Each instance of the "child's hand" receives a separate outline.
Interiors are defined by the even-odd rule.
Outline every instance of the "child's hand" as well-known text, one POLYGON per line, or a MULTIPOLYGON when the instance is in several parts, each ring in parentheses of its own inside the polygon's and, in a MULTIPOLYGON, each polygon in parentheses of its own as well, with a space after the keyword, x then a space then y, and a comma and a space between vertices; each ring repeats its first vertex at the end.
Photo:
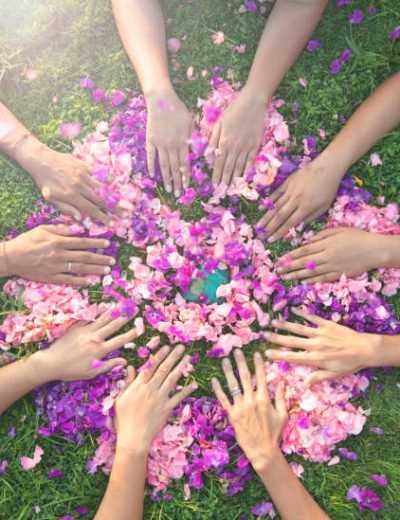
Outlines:
POLYGON ((275 206, 274 209, 268 211, 259 222, 259 226, 264 227, 268 233, 269 237, 268 241, 273 242, 286 236, 289 230, 303 222, 307 224, 326 212, 331 205, 337 192, 341 178, 335 170, 335 166, 319 165, 318 158, 305 167, 292 174, 270 197, 275 206))
POLYGON ((157 153, 165 189, 169 193, 174 190, 175 196, 180 196, 183 188, 188 188, 190 180, 190 167, 188 158, 189 150, 189 142, 194 126, 193 119, 186 107, 172 90, 171 91, 155 92, 146 97, 148 111, 147 126, 147 163, 150 176, 155 176, 155 165, 157 153))
POLYGON ((70 235, 70 227, 59 223, 58 225, 43 225, 24 233, 13 239, 5 242, 6 251, 9 268, 8 275, 15 275, 39 282, 78 285, 83 285, 87 283, 86 275, 103 275, 110 272, 110 268, 115 262, 114 258, 103 255, 92 253, 88 249, 104 249, 109 247, 109 241, 104 239, 86 238, 75 237, 70 235))
POLYGON ((309 365, 320 369, 310 374, 305 381, 305 386, 311 386, 316 383, 329 379, 335 379, 350 374, 355 373, 368 366, 376 366, 375 360, 379 355, 378 348, 379 336, 371 334, 361 333, 328 320, 294 309, 293 313, 309 322, 314 326, 303 325, 293 322, 273 320, 272 327, 295 334, 295 336, 272 333, 268 333, 268 341, 286 348, 303 350, 299 352, 272 350, 267 350, 266 355, 269 360, 283 360, 291 363, 309 365))
POLYGON ((275 397, 275 407, 271 402, 268 390, 263 359, 258 352, 254 357, 256 381, 256 389, 253 389, 252 377, 249 370, 242 352, 237 349, 234 353, 240 377, 240 384, 236 379, 229 359, 225 358, 222 363, 223 370, 226 376, 228 388, 233 398, 233 405, 229 400, 217 379, 213 378, 212 383, 214 391, 223 408, 227 411, 229 420, 235 431, 237 441, 250 461, 256 472, 262 471, 279 452, 279 442, 282 431, 288 420, 288 414, 285 401, 285 389, 283 383, 278 386, 275 397))
POLYGON ((252 165, 261 143, 264 124, 265 102, 257 99, 255 95, 244 89, 239 96, 227 109, 215 125, 212 131, 209 144, 216 149, 216 156, 212 180, 213 184, 217 186, 222 183, 228 187, 236 177, 240 177, 244 173, 246 174, 252 165))
POLYGON ((385 256, 388 250, 386 246, 387 236, 380 234, 371 233, 357 229, 341 227, 324 229, 312 238, 312 242, 287 254, 279 260, 277 272, 281 274, 283 280, 304 280, 309 283, 325 282, 339 280, 342 274, 351 277, 356 276, 385 264, 385 256))
POLYGON ((47 381, 59 380, 66 381, 91 379, 98 375, 109 371, 116 366, 125 366, 127 362, 124 358, 119 357, 102 361, 106 355, 124 346, 138 336, 137 330, 133 329, 111 339, 106 340, 128 323, 129 319, 125 318, 112 319, 110 310, 91 323, 77 323, 71 326, 64 335, 53 343, 48 349, 39 351, 34 354, 37 358, 39 368, 47 381))
POLYGON ((116 413, 115 425, 117 432, 117 449, 122 449, 136 453, 147 452, 153 440, 165 424, 173 409, 179 405, 181 401, 192 393, 197 387, 196 383, 189 384, 177 393, 176 388, 178 381, 182 375, 182 370, 189 359, 185 358, 178 363, 184 352, 184 346, 178 346, 168 355, 170 347, 164 346, 151 358, 151 365, 143 370, 135 378, 133 368, 128 366, 127 388, 118 396, 115 407, 116 413))

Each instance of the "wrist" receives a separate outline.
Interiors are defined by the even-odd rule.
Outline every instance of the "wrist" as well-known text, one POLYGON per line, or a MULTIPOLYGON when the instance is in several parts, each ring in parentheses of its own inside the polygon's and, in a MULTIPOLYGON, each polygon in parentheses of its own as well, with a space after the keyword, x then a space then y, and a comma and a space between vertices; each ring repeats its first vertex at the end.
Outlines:
POLYGON ((263 106, 265 109, 272 95, 270 92, 257 85, 252 84, 249 80, 245 85, 241 91, 241 97, 249 98, 249 101, 263 106))
POLYGON ((47 349, 37 351, 28 357, 26 361, 29 369, 29 373, 32 378, 32 386, 33 388, 44 384, 54 380, 52 370, 47 362, 46 351, 47 349))
POLYGON ((30 139, 27 140, 17 149, 14 157, 18 164, 28 172, 37 183, 41 176, 41 168, 32 168, 32 166, 37 164, 38 162, 45 163, 45 156, 50 152, 54 152, 52 150, 34 136, 32 135, 30 139))
POLYGON ((338 185, 345 174, 347 169, 345 165, 332 153, 329 146, 323 150, 312 162, 313 167, 319 169, 323 175, 337 181, 338 185))
POLYGON ((163 83, 156 86, 152 86, 147 89, 143 88, 143 93, 147 101, 156 100, 160 99, 167 97, 178 97, 171 83, 163 83))
POLYGON ((252 464, 253 468, 262 480, 267 479, 271 473, 275 471, 277 466, 283 463, 287 464, 286 460, 282 452, 278 446, 277 446, 258 458, 259 459, 252 464))
POLYGON ((9 246, 10 241, 3 239, 0 245, 0 278, 12 276, 13 274, 10 261, 9 246))
POLYGON ((131 432, 126 435, 117 432, 116 452, 125 457, 138 458, 143 457, 147 458, 150 448, 151 443, 147 442, 143 439, 134 439, 131 432))
POLYGON ((384 268, 400 268, 400 235, 388 235, 378 234, 376 235, 378 242, 375 246, 378 257, 378 262, 375 267, 384 268))

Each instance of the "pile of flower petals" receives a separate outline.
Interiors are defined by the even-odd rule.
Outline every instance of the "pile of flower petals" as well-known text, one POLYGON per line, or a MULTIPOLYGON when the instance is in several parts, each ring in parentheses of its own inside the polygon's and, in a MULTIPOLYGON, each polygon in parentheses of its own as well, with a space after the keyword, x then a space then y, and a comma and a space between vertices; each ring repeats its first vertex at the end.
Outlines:
MULTIPOLYGON (((268 207, 268 196, 305 158, 290 156, 287 147, 288 129, 277 109, 281 102, 274 100, 267 109, 263 144, 252 171, 228 190, 228 208, 220 204, 222 193, 214 193, 207 172, 214 159, 214 151, 207 148, 207 140, 212 126, 238 91, 225 82, 215 81, 214 88, 208 100, 201 103, 203 117, 192 141, 192 169, 193 185, 181 198, 182 206, 188 206, 196 199, 202 200, 203 216, 198 220, 185 221, 182 210, 171 210, 158 195, 159 170, 154 180, 146 172, 146 111, 143 96, 136 96, 127 101, 126 110, 116 113, 110 127, 100 122, 94 134, 76 146, 76 156, 94 166, 94 175, 104 186, 100 193, 110 211, 118 204, 126 211, 123 216, 111 215, 108 227, 86 219, 77 231, 92 236, 110 237, 113 233, 135 248, 126 272, 118 265, 102 281, 104 298, 115 297, 131 315, 140 314, 156 334, 165 333, 172 344, 208 340, 210 356, 225 356, 235 347, 242 347, 262 338, 272 315, 287 317, 291 305, 305 305, 310 311, 361 330, 395 334, 400 327, 391 310, 380 295, 382 283, 365 275, 353 280, 343 278, 336 283, 286 287, 275 272, 271 252, 265 248, 261 237, 239 212, 239 199, 257 200, 261 206, 268 207), (205 299, 190 303, 184 297, 192 282, 218 270, 229 271, 229 282, 218 287, 216 304, 205 299)), ((227 494, 238 492, 251 477, 249 464, 235 443, 233 432, 219 403, 207 397, 189 399, 176 410, 174 417, 154 441, 149 457, 148 480, 156 492, 165 492, 171 480, 185 475, 190 488, 202 488, 204 475, 213 472, 222 480, 227 494)), ((285 453, 297 453, 312 461, 325 462, 336 444, 361 431, 366 419, 364 411, 348 402, 369 386, 363 375, 350 376, 336 383, 322 383, 304 392, 303 379, 313 369, 276 363, 268 367, 267 374, 271 395, 279 380, 285 380, 287 402, 291 411, 289 423, 283 434, 282 448, 285 453)), ((83 442, 85 431, 97 435, 98 449, 88 465, 90 473, 101 467, 107 472, 112 466, 115 438, 112 422, 113 401, 121 386, 122 372, 114 371, 88 382, 56 383, 42 388, 36 396, 36 405, 48 424, 39 431, 44 435, 59 433, 76 442, 83 442)), ((59 337, 73 321, 95 319, 97 304, 90 304, 87 291, 11 279, 4 287, 8 295, 21 299, 27 311, 8 316, 0 328, 0 347, 59 337)), ((396 214, 392 207, 375 210, 368 204, 370 196, 347 177, 340 187, 340 196, 329 217, 329 225, 364 226, 364 212, 369 212, 369 230, 396 233, 396 214)), ((58 221, 51 210, 41 207, 29 221, 31 226, 58 221)), ((309 136, 305 141, 306 160, 312 159, 317 143, 309 136)), ((398 282, 386 281, 382 272, 381 279, 391 291, 397 290, 398 282)))

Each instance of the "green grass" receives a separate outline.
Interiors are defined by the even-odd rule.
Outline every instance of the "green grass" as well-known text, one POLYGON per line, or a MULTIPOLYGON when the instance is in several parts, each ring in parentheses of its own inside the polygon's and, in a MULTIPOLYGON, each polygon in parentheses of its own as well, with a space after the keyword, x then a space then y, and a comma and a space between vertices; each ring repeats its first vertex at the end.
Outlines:
MULTIPOLYGON (((0 86, 0 97, 32 131, 52 147, 65 151, 69 147, 59 136, 57 130, 61 121, 78 119, 84 123, 86 132, 90 132, 105 115, 93 105, 77 83, 80 78, 88 74, 103 88, 138 89, 138 84, 118 38, 108 2, 104 0, 15 0, 11 2, 0 0, 0 69, 5 71, 0 86), (41 73, 33 83, 23 79, 25 67, 33 67, 41 73)), ((357 105, 393 72, 400 69, 400 44, 388 40, 386 35, 400 23, 399 0, 384 0, 375 3, 379 12, 358 26, 350 26, 346 18, 355 7, 364 10, 374 2, 356 0, 345 9, 337 9, 332 1, 315 36, 323 41, 324 48, 313 54, 303 53, 277 92, 288 102, 283 111, 288 121, 292 121, 291 105, 295 100, 301 105, 296 117, 299 123, 290 125, 292 136, 300 143, 306 134, 316 134, 322 127, 330 140, 340 128, 339 115, 349 116, 357 105), (347 46, 355 53, 337 77, 328 73, 329 64, 347 46), (300 76, 307 78, 308 86, 305 90, 298 82, 300 76)), ((37 439, 36 428, 42 422, 28 396, 3 415, 0 425, 0 461, 7 458, 11 463, 5 476, 0 476, 0 520, 55 519, 65 514, 74 514, 75 506, 89 505, 92 518, 105 490, 107 479, 100 473, 88 477, 85 464, 95 450, 95 440, 89 437, 83 446, 77 446, 58 437, 37 439), (23 472, 18 463, 20 455, 31 455, 37 441, 46 450, 42 463, 31 472, 23 472), (61 468, 66 475, 65 480, 52 482, 46 477, 49 468, 61 468), (10 424, 16 426, 17 436, 11 440, 5 435, 10 424), (31 511, 36 504, 42 509, 39 515, 31 511)), ((357 462, 345 462, 333 467, 304 463, 300 458, 292 457, 306 466, 304 484, 334 520, 349 520, 363 517, 393 520, 400 517, 400 469, 398 464, 400 448, 400 407, 399 370, 377 373, 376 383, 385 383, 381 394, 371 390, 363 406, 372 410, 364 432, 345 444, 359 454, 357 462), (386 505, 379 514, 359 514, 354 504, 346 501, 346 492, 353 483, 378 488, 367 478, 371 472, 387 474, 390 482, 388 488, 378 490, 386 505), (378 436, 368 431, 375 425, 385 428, 385 436, 378 436)), ((233 10, 241 4, 239 0, 200 0, 196 2, 169 0, 165 6, 166 15, 174 19, 168 33, 186 40, 179 54, 180 70, 174 74, 178 92, 189 107, 195 107, 198 96, 205 97, 208 91, 208 81, 205 77, 189 83, 185 75, 187 68, 193 66, 196 72, 223 64, 234 71, 235 79, 245 80, 265 19, 257 14, 236 15, 233 10), (219 47, 212 44, 210 34, 217 30, 223 30, 229 43, 246 43, 248 51, 243 55, 234 54, 227 44, 219 47)), ((248 484, 244 493, 228 499, 223 496, 221 482, 212 477, 201 492, 194 492, 190 500, 184 501, 181 481, 170 487, 175 499, 171 502, 154 503, 146 500, 145 519, 204 519, 233 520, 249 514, 250 507, 266 498, 265 490, 256 478, 248 484)), ((21 229, 39 194, 29 176, 6 160, 0 159, 0 235, 12 227, 21 229)), ((396 130, 373 149, 381 154, 384 166, 372 169, 367 164, 368 157, 363 158, 352 170, 375 196, 384 195, 389 200, 400 200, 400 182, 398 170, 400 130, 396 130)), ((201 393, 209 393, 209 379, 220 370, 219 363, 211 359, 203 359, 196 373, 201 393)), ((0 294, 1 312, 14 310, 16 303, 0 294)), ((257 216, 251 205, 244 205, 243 210, 251 221, 257 216)), ((400 315, 400 297, 393 297, 390 302, 400 315)), ((192 345, 191 350, 205 350, 204 344, 192 345)), ((128 258, 129 250, 123 247, 122 259, 128 258)))

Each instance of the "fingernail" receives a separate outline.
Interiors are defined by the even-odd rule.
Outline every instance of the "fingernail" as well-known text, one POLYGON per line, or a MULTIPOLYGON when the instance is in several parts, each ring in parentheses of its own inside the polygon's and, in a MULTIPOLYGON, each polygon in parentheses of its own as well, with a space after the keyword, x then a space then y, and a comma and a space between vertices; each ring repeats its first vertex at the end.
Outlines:
POLYGON ((161 350, 162 353, 166 353, 169 352, 170 348, 170 347, 166 345, 167 346, 164 346, 161 350))
POLYGON ((257 350, 254 355, 254 357, 258 360, 259 360, 263 357, 261 355, 257 350))
POLYGON ((117 261, 113 258, 112 257, 109 261, 109 264, 112 266, 114 266, 116 262, 117 261))
POLYGON ((270 243, 274 242, 275 241, 275 237, 273 236, 272 236, 268 238, 267 242, 270 243))
POLYGON ((243 355, 242 351, 236 348, 234 351, 234 355, 235 357, 239 356, 239 357, 243 355))
POLYGON ((103 270, 104 274, 109 274, 111 271, 110 267, 105 267, 103 270))
POLYGON ((283 273, 283 268, 282 267, 278 267, 276 270, 277 273, 279 274, 283 273))
POLYGON ((124 218, 128 218, 129 217, 129 213, 126 211, 125 210, 122 214, 124 218))
POLYGON ((285 274, 287 275, 284 275, 284 277, 281 277, 285 280, 291 280, 293 277, 293 275, 289 274, 285 274))
POLYGON ((172 191, 172 187, 170 185, 166 185, 165 190, 166 188, 167 193, 171 193, 172 191))
POLYGON ((269 339, 270 337, 270 332, 265 331, 264 333, 263 331, 263 336, 265 339, 269 339))
POLYGON ((275 327, 278 325, 278 321, 275 319, 274 318, 271 322, 271 325, 275 327))
POLYGON ((194 383, 191 383, 191 389, 195 390, 198 389, 198 384, 196 382, 192 382, 194 383))
POLYGON ((175 192, 175 197, 180 197, 181 193, 180 190, 176 189, 175 192))
POLYGON ((179 353, 183 353, 185 351, 185 347, 182 345, 180 345, 176 347, 176 351, 179 353))
POLYGON ((270 350, 266 350, 265 352, 265 356, 269 359, 273 358, 272 357, 272 351, 270 350))
POLYGON ((224 366, 228 366, 229 364, 228 358, 224 358, 222 361, 222 363, 224 366))
POLYGON ((103 244, 104 247, 107 248, 110 246, 110 242, 109 240, 105 240, 103 244))
POLYGON ((111 219, 109 222, 109 226, 111 226, 111 227, 115 226, 115 220, 111 219))
POLYGON ((216 385, 217 383, 217 379, 216 377, 212 377, 211 381, 212 385, 216 385))

